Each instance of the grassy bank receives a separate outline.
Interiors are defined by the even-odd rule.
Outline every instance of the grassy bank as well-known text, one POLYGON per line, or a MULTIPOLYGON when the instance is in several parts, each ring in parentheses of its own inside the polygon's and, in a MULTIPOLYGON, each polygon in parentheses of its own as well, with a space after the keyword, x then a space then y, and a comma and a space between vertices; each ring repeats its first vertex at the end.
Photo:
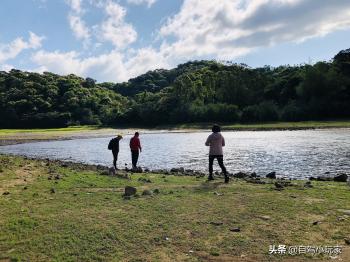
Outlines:
MULTIPOLYGON (((312 121, 290 122, 281 122, 263 123, 241 124, 222 124, 222 128, 225 130, 243 130, 241 131, 248 130, 295 130, 310 129, 333 128, 350 128, 350 120, 344 120, 342 121, 312 121)), ((192 124, 185 124, 173 126, 164 126, 169 128, 186 129, 210 129, 213 123, 194 123, 192 124)))
POLYGON ((22 260, 37 261, 281 261, 329 260, 328 256, 299 255, 294 257, 268 254, 269 246, 274 244, 324 246, 343 245, 343 254, 336 259, 349 262, 350 252, 343 239, 350 237, 349 218, 344 210, 350 209, 350 189, 345 183, 325 182, 313 182, 313 188, 304 188, 304 181, 292 182, 296 184, 281 191, 276 191, 271 183, 261 185, 247 183, 242 180, 235 180, 226 185, 219 179, 209 183, 205 182, 205 178, 185 177, 157 174, 129 174, 130 178, 101 176, 99 171, 81 168, 63 167, 57 163, 29 160, 23 158, 0 155, 0 261, 22 260), (126 201, 122 196, 125 185, 137 187, 138 195, 126 201), (158 189, 160 193, 147 196, 141 195, 144 189, 154 190, 158 189), (149 178, 151 183, 145 182, 149 178))

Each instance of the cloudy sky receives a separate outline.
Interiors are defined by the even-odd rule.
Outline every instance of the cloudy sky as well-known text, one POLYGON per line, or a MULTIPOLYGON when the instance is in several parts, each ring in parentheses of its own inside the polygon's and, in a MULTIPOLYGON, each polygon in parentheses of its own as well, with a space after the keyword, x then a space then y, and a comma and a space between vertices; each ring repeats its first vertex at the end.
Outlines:
POLYGON ((1 0, 0 13, 0 70, 18 69, 38 72, 49 71, 61 74, 73 73, 85 77, 89 76, 101 82, 107 81, 120 82, 155 68, 171 68, 180 63, 196 59, 213 59, 245 63, 253 67, 272 65, 311 63, 321 60, 329 60, 341 49, 350 48, 350 0, 344 0, 1 0))

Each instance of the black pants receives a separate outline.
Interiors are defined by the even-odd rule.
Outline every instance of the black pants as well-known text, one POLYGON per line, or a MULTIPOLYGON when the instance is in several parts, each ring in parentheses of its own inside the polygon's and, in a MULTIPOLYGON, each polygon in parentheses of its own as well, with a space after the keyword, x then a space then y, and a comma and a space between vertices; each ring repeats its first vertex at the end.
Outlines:
POLYGON ((213 165, 214 159, 218 159, 217 160, 221 169, 225 176, 227 175, 227 172, 225 167, 223 163, 223 155, 210 155, 209 158, 209 175, 212 176, 213 170, 213 165))
POLYGON ((115 168, 116 170, 117 168, 116 162, 117 164, 119 149, 118 151, 114 150, 112 150, 113 158, 113 165, 115 168))
POLYGON ((132 164, 133 168, 136 168, 138 160, 139 154, 139 150, 131 150, 132 158, 132 164))

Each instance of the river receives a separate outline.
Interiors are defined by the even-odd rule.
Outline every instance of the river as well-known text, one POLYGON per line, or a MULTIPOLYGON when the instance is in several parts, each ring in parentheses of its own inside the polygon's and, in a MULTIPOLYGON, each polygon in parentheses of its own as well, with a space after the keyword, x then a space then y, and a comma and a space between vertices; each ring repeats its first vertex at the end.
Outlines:
MULTIPOLYGON (((277 131, 255 131, 223 132, 226 142, 224 161, 230 173, 241 171, 246 172, 255 172, 262 175, 275 170, 281 176, 300 179, 323 174, 330 171, 330 175, 343 172, 350 173, 350 129, 331 129, 325 130, 277 131)), ((192 133, 159 133, 141 134, 140 138, 143 148, 139 161, 140 166, 152 169, 169 169, 173 167, 183 167, 187 169, 207 171, 208 148, 203 145, 210 132, 194 132, 192 133)), ((111 137, 104 137, 100 138, 94 138, 41 142, 19 144, 0 147, 0 153, 23 155, 30 157, 57 159, 90 164, 111 165, 112 161, 111 151, 107 150, 107 146, 111 137)), ((124 168, 126 164, 130 167, 131 158, 128 145, 131 135, 126 135, 120 144, 120 151, 118 164, 120 168, 124 168)), ((219 170, 217 162, 214 167, 219 170)))

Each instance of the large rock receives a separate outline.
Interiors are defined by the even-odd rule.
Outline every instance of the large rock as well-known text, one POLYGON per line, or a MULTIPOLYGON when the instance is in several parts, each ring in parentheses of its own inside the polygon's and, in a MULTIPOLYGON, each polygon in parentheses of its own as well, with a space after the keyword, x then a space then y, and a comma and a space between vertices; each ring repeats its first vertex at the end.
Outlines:
POLYGON ((348 178, 348 175, 346 174, 340 174, 334 177, 334 181, 339 182, 347 182, 348 178))
POLYGON ((132 196, 136 194, 137 190, 135 187, 127 186, 126 185, 125 190, 124 196, 132 196))
POLYGON ((319 176, 315 179, 318 181, 332 181, 335 180, 331 177, 327 177, 319 176))
POLYGON ((179 167, 181 168, 172 168, 170 171, 170 172, 175 173, 184 173, 185 171, 183 167, 179 167))
POLYGON ((267 174, 266 177, 266 178, 275 179, 276 179, 276 172, 271 172, 267 174))
POLYGON ((239 172, 234 174, 233 173, 233 177, 240 178, 244 178, 248 177, 248 174, 247 174, 243 172, 239 172))

